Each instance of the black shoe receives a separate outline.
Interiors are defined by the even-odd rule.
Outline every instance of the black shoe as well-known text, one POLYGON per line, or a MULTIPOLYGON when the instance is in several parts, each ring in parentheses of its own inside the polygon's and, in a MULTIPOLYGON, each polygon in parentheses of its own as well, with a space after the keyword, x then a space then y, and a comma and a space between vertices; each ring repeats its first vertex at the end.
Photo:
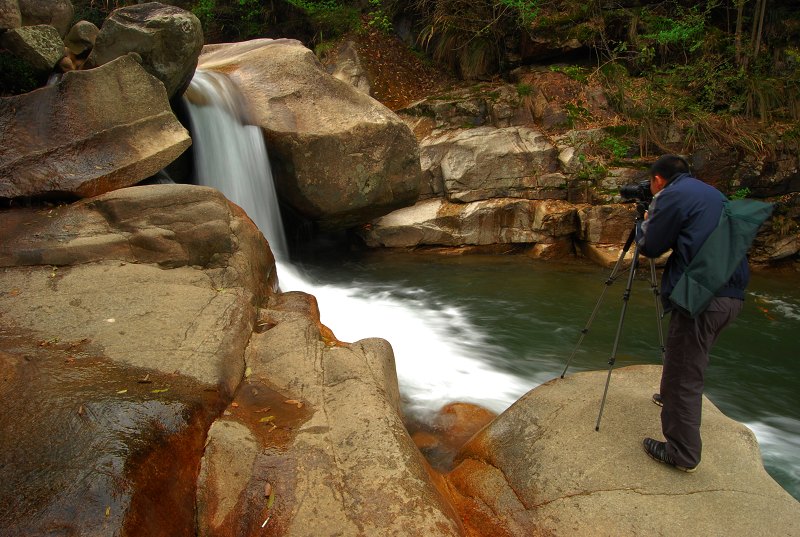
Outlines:
POLYGON ((652 402, 658 406, 663 408, 663 400, 660 394, 658 393, 652 395, 652 402))
POLYGON ((659 462, 672 466, 681 471, 689 473, 693 472, 697 469, 697 465, 693 467, 685 467, 677 465, 673 459, 668 454, 666 448, 666 443, 655 440, 651 438, 644 438, 643 445, 646 452, 650 457, 659 462))

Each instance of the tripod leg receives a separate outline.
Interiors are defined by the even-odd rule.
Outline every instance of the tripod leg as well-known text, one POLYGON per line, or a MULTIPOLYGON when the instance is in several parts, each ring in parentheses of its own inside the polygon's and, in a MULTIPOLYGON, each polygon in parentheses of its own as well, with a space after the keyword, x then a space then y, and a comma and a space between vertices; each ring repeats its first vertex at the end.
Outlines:
MULTIPOLYGON (((630 233, 616 262, 608 278, 604 283, 605 285, 586 324, 582 330, 579 339, 570 356, 560 377, 563 379, 586 334, 587 334, 603 300, 605 294, 608 289, 614 282, 618 276, 619 269, 622 267, 623 261, 633 242, 635 237, 636 227, 634 226, 630 233)), ((636 258, 634 256, 634 263, 636 258)))
POLYGON ((649 259, 650 269, 650 281, 651 289, 654 295, 655 299, 656 322, 659 341, 659 347, 663 364, 665 354, 665 347, 662 323, 663 312, 661 307, 660 294, 656 274, 655 259, 649 259))
POLYGON ((600 424, 607 396, 612 370, 614 366, 618 347, 622 330, 629 299, 636 270, 638 266, 639 248, 637 243, 634 249, 633 260, 631 264, 626 288, 623 297, 623 304, 621 310, 617 331, 616 333, 611 356, 608 363, 609 365, 608 373, 595 430, 599 431, 600 424))

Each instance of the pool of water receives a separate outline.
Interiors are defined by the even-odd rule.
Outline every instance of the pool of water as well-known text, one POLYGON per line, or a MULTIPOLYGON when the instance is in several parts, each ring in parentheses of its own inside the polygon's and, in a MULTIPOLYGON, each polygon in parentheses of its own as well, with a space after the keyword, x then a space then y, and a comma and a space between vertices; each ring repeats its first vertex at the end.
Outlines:
MULTIPOLYGON (((423 419, 451 401, 475 402, 499 413, 534 386, 560 375, 605 287, 597 314, 570 364, 570 372, 606 368, 618 327, 627 272, 606 287, 609 270, 590 265, 545 263, 520 256, 470 256, 448 257, 390 252, 302 260, 279 268, 282 290, 304 290, 318 297, 323 322, 342 340, 351 341, 374 336, 387 338, 394 348, 400 384, 407 411, 423 419)), ((756 433, 768 473, 796 498, 800 498, 800 375, 795 344, 800 328, 800 290, 796 284, 797 275, 755 274, 752 279, 745 308, 738 320, 723 333, 711 354, 705 393, 726 415, 743 423, 756 433)), ((615 367, 661 363, 656 312, 647 269, 637 275, 620 335, 615 367)))

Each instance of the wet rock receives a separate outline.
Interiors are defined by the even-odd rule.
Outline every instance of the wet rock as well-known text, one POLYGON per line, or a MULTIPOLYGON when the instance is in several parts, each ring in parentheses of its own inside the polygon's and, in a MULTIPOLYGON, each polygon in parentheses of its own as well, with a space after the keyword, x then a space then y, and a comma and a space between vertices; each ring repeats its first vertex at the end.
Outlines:
POLYGON ((189 134, 176 119, 169 105, 163 86, 151 76, 129 55, 99 68, 88 71, 69 71, 59 83, 27 94, 0 99, 0 121, 3 125, 0 153, 0 198, 16 198, 26 196, 68 196, 89 197, 134 184, 154 174, 178 157, 191 144, 189 134))
POLYGON ((273 320, 268 330, 254 335, 249 347, 247 363, 252 372, 241 389, 245 394, 254 387, 263 393, 260 379, 269 379, 270 388, 282 396, 263 413, 252 413, 242 401, 224 420, 238 420, 241 425, 221 425, 212 438, 212 448, 203 461, 204 468, 216 468, 216 477, 201 480, 199 512, 209 513, 199 524, 218 529, 221 534, 257 534, 264 525, 269 532, 282 535, 423 535, 452 536, 461 535, 458 522, 433 485, 421 457, 401 421, 400 401, 392 349, 385 340, 369 339, 350 344, 331 342, 318 329, 319 320, 308 313, 316 308, 300 292, 279 296, 261 316, 273 320), (235 436, 244 438, 242 460, 225 465, 236 449, 223 440, 235 436), (231 493, 217 494, 215 503, 207 501, 226 484, 231 493), (255 441, 259 445, 255 458, 249 446, 255 441), (228 521, 230 526, 218 526, 219 521, 228 521))
POLYGON ((412 423, 408 428, 413 432, 412 437, 416 445, 425 456, 427 461, 439 472, 446 473, 453 469, 452 463, 456 455, 468 440, 482 428, 491 422, 498 415, 484 408, 470 403, 454 402, 446 405, 435 414, 429 423, 412 423))
POLYGON ((225 72, 240 88, 251 104, 255 123, 261 126, 266 135, 278 191, 298 213, 325 229, 340 229, 366 222, 378 216, 415 202, 419 192, 420 169, 418 145, 411 131, 395 114, 373 99, 327 74, 312 52, 297 41, 260 39, 243 43, 206 46, 200 59, 200 68, 225 72))
POLYGON ((144 69, 162 82, 170 99, 183 93, 192 78, 203 43, 202 27, 196 16, 180 8, 152 2, 118 8, 106 19, 95 41, 95 45, 86 62, 85 68, 97 67, 132 52, 140 55, 144 69))
POLYGON ((274 261, 265 240, 246 215, 214 189, 185 185, 155 185, 123 189, 70 205, 25 209, 10 208, 0 212, 0 317, 4 318, 0 332, 0 535, 44 535, 54 531, 98 535, 194 535, 196 530, 195 503, 198 470, 208 429, 234 395, 245 373, 244 352, 259 308, 276 290, 274 261))

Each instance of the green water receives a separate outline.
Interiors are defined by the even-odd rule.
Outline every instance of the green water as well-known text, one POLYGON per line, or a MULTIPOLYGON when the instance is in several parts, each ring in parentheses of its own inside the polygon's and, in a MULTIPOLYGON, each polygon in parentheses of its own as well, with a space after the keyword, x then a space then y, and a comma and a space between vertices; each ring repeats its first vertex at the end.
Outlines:
MULTIPOLYGON (((521 256, 479 256, 441 257, 386 252, 325 261, 306 261, 298 265, 319 285, 346 287, 376 309, 380 307, 375 297, 387 297, 421 316, 441 316, 449 321, 433 336, 460 341, 476 340, 483 351, 475 353, 487 366, 507 374, 532 387, 560 375, 605 286, 610 270, 583 264, 554 264, 534 261, 521 256)), ((800 373, 797 362, 796 344, 800 330, 800 289, 797 284, 797 275, 755 274, 751 280, 744 312, 723 334, 712 351, 706 384, 706 395, 728 416, 747 425, 756 433, 768 473, 796 498, 800 498, 800 373)), ((649 271, 642 271, 634 282, 614 367, 645 363, 660 364, 654 298, 649 285, 649 271)), ((628 272, 624 272, 607 289, 599 309, 570 366, 570 372, 606 368, 619 322, 620 309, 628 272)), ((470 364, 458 367, 460 375, 470 375, 470 364)), ((334 306, 321 300, 323 314, 334 306)), ((328 322, 336 332, 341 319, 328 322)), ((398 354, 398 371, 405 358, 398 354)))

